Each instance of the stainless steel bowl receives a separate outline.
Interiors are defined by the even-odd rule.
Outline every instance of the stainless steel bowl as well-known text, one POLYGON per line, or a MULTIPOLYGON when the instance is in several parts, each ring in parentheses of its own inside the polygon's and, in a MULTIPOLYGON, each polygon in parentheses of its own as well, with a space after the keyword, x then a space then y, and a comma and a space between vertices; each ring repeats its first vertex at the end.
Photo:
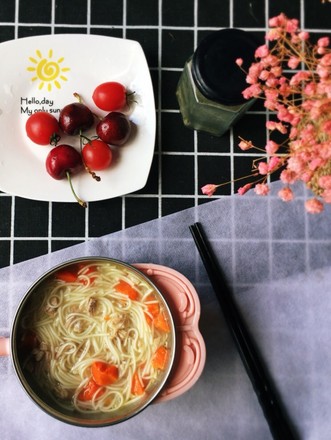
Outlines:
POLYGON ((10 340, 12 359, 16 373, 24 389, 32 400, 43 410, 48 414, 63 422, 75 425, 87 427, 94 427, 112 425, 126 420, 136 415, 150 404, 160 392, 164 386, 171 371, 174 359, 175 353, 176 338, 173 317, 164 297, 158 288, 140 271, 134 267, 124 262, 112 258, 96 257, 86 257, 68 261, 51 269, 37 280, 30 288, 19 305, 13 322, 10 340), (168 360, 167 366, 153 386, 137 402, 111 413, 103 412, 80 412, 74 409, 74 407, 63 405, 60 401, 50 396, 49 392, 41 387, 33 374, 26 369, 23 365, 25 358, 20 347, 20 340, 22 335, 21 324, 22 319, 30 306, 31 300, 36 292, 40 295, 40 287, 44 283, 58 271, 79 263, 86 263, 99 264, 108 263, 123 267, 126 271, 130 271, 149 284, 161 303, 165 311, 170 328, 169 339, 169 348, 170 354, 168 360))

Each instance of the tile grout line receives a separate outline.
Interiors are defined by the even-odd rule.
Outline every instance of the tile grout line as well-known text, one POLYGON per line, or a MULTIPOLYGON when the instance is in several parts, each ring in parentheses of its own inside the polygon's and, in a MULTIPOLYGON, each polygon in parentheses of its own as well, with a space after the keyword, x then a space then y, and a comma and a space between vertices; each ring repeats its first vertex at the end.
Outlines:
POLYGON ((163 5, 162 0, 158 0, 158 66, 157 70, 158 74, 157 89, 158 98, 157 115, 157 134, 156 132, 157 140, 158 164, 158 191, 157 195, 158 199, 158 218, 162 218, 162 116, 161 112, 162 106, 162 89, 161 85, 162 79, 162 13, 163 5))
POLYGON ((14 38, 16 39, 18 38, 18 34, 19 18, 19 0, 15 0, 15 6, 14 29, 14 38))
MULTIPOLYGON (((127 10, 127 0, 123 0, 122 22, 122 26, 119 28, 122 28, 122 37, 126 39, 127 24, 126 20, 127 10)), ((123 196, 121 196, 121 228, 123 231, 126 227, 126 198, 124 194, 123 196)))
MULTIPOLYGON (((87 203, 87 206, 85 210, 85 231, 84 240, 87 241, 88 241, 89 237, 89 219, 90 203, 87 203)), ((91 32, 91 0, 87 0, 87 18, 86 16, 87 22, 87 34, 90 34, 91 32)))
POLYGON ((10 236, 10 251, 9 260, 10 258, 9 264, 12 265, 14 264, 14 251, 15 231, 14 225, 15 217, 15 196, 11 196, 11 217, 10 236))
MULTIPOLYGON (((194 170, 194 206, 198 206, 199 182, 199 173, 198 150, 198 134, 196 130, 194 130, 193 136, 193 140, 194 146, 193 144, 194 164, 193 163, 194 170)), ((194 20, 193 33, 193 37, 194 51, 197 47, 198 43, 198 4, 199 0, 194 0, 193 8, 194 20)))

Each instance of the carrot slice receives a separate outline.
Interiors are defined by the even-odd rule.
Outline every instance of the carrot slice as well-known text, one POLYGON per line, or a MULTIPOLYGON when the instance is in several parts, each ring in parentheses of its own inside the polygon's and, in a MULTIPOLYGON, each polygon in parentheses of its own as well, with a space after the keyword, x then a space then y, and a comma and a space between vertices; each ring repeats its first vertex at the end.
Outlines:
POLYGON ((140 378, 138 372, 136 371, 133 375, 132 379, 132 383, 131 390, 132 394, 136 395, 140 395, 144 394, 145 390, 145 386, 141 379, 140 378))
POLYGON ((168 358, 168 350, 166 347, 162 346, 158 347, 154 354, 152 358, 152 366, 156 369, 164 370, 166 366, 168 358))
POLYGON ((146 321, 149 326, 151 326, 153 321, 150 315, 146 313, 144 313, 146 321))
POLYGON ((78 277, 76 272, 65 270, 66 269, 56 272, 55 277, 57 279, 66 282, 70 283, 71 282, 76 282, 78 277))
POLYGON ((138 298, 138 291, 131 286, 130 284, 123 280, 120 280, 118 284, 115 285, 115 290, 120 293, 127 295, 130 299, 135 300, 138 298))
POLYGON ((92 379, 94 378, 90 378, 89 382, 86 385, 80 392, 78 396, 78 399, 82 401, 88 401, 92 400, 94 396, 95 396, 97 392, 99 397, 104 393, 104 390, 92 379))
POLYGON ((100 386, 106 386, 110 385, 115 382, 118 378, 118 368, 114 365, 106 363, 106 362, 97 361, 92 364, 91 370, 93 378, 96 384, 100 386))
POLYGON ((155 317, 159 314, 160 310, 160 307, 158 302, 155 302, 155 298, 154 296, 150 295, 146 298, 146 302, 148 302, 148 304, 146 304, 148 312, 154 317, 155 317), (154 302, 152 302, 153 300, 154 302))
MULTIPOLYGON (((82 264, 77 264, 79 265, 70 266, 70 268, 68 269, 63 269, 56 272, 55 277, 56 279, 61 280, 65 282, 77 282, 79 277, 78 272, 82 270, 85 266, 82 264)), ((88 267, 84 274, 90 276, 91 282, 91 283, 96 279, 97 275, 93 276, 90 275, 97 272, 97 268, 95 266, 91 266, 89 267, 88 267)), ((81 283, 86 284, 86 279, 84 279, 80 281, 81 283)))
POLYGON ((163 312, 161 312, 154 318, 153 322, 155 327, 160 330, 169 333, 170 331, 170 327, 165 315, 163 312))

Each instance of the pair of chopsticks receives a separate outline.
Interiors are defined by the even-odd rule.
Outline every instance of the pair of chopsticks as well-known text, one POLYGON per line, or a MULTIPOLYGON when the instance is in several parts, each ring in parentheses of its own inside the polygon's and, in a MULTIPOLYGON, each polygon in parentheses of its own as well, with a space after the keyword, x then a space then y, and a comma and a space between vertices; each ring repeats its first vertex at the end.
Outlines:
POLYGON ((214 290, 219 302, 227 324, 232 335, 242 360, 257 396, 269 426, 272 435, 275 440, 293 440, 298 438, 285 414, 271 380, 267 373, 257 349, 232 298, 231 293, 224 276, 206 239, 200 223, 195 223, 189 227, 214 290))

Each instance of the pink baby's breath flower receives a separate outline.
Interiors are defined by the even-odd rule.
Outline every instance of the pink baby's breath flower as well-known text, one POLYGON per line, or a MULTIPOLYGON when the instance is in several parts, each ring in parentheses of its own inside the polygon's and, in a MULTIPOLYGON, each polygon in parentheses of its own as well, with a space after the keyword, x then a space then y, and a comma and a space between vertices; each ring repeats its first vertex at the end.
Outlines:
POLYGON ((299 21, 296 19, 292 19, 287 21, 286 26, 285 28, 287 32, 292 33, 296 32, 298 29, 299 21))
POLYGON ((274 171, 274 170, 278 168, 281 163, 281 159, 277 156, 272 156, 274 157, 271 157, 268 163, 268 171, 269 173, 274 171))
POLYGON ((269 27, 279 27, 277 26, 284 27, 286 24, 288 19, 284 13, 281 13, 277 16, 273 17, 269 19, 269 27))
POLYGON ((245 184, 242 188, 241 186, 238 190, 238 194, 240 195, 244 195, 248 190, 252 188, 252 184, 251 183, 247 183, 249 184, 245 184))
POLYGON ((305 71, 301 71, 292 76, 292 77, 289 84, 292 86, 295 86, 299 84, 303 81, 306 81, 310 80, 311 76, 311 72, 305 71))
POLYGON ((331 190, 331 175, 327 175, 325 176, 321 176, 318 181, 319 186, 322 188, 329 190, 331 190))
POLYGON ((269 41, 273 41, 277 40, 282 37, 281 36, 282 34, 280 29, 276 28, 269 30, 265 37, 265 39, 269 41))
POLYGON ((298 57, 292 56, 288 61, 288 67, 290 67, 290 69, 296 69, 297 67, 300 63, 300 59, 298 57))
POLYGON ((254 97, 256 98, 260 95, 262 91, 260 85, 258 84, 252 84, 252 85, 245 89, 242 93, 245 99, 249 99, 254 97))
POLYGON ((325 95, 324 104, 327 104, 325 105, 330 106, 331 104, 330 97, 331 99, 331 85, 330 78, 328 77, 326 78, 321 80, 316 86, 316 92, 322 95, 325 95))
POLYGON ((330 66, 331 64, 331 53, 326 53, 320 60, 320 64, 324 66, 330 66))
POLYGON ((328 78, 329 74, 329 68, 322 65, 318 65, 316 69, 317 72, 320 78, 324 79, 328 78))
POLYGON ((251 141, 241 140, 239 144, 238 143, 239 148, 243 151, 246 151, 252 148, 253 146, 252 142, 251 141))
POLYGON ((327 120, 322 123, 322 130, 330 136, 331 136, 331 120, 327 120))
POLYGON ((266 124, 266 128, 271 131, 276 130, 276 128, 277 122, 275 121, 267 121, 266 124))
POLYGON ((310 34, 309 33, 305 31, 302 31, 298 33, 298 36, 301 41, 306 41, 310 38, 310 34))
POLYGON ((268 140, 266 144, 265 149, 266 150, 268 154, 275 154, 279 148, 279 144, 278 144, 272 140, 268 140))
POLYGON ((304 93, 309 96, 313 96, 316 92, 316 84, 313 82, 308 82, 304 87, 304 93))
POLYGON ((322 192, 321 196, 323 199, 324 203, 331 203, 331 189, 327 189, 322 192))
POLYGON ((217 185, 213 184, 207 184, 202 187, 201 190, 203 194, 209 196, 209 197, 213 195, 215 192, 217 188, 217 185))
POLYGON ((310 199, 305 202, 305 207, 308 213, 315 214, 322 212, 324 208, 324 206, 322 202, 316 198, 311 198, 313 199, 310 199))
POLYGON ((297 175, 302 174, 300 173, 304 172, 306 165, 304 160, 299 156, 293 156, 289 158, 287 162, 287 170, 293 172, 297 175))
POLYGON ((286 78, 282 77, 281 77, 279 81, 279 91, 280 95, 284 98, 286 98, 291 95, 292 95, 293 91, 286 78))
POLYGON ((327 53, 320 59, 319 64, 325 66, 330 66, 331 64, 331 54, 329 53, 327 53))
POLYGON ((272 88, 276 88, 278 86, 279 82, 278 78, 273 75, 274 74, 270 73, 266 81, 266 86, 272 88))
POLYGON ((289 187, 285 187, 280 190, 279 190, 278 194, 279 198, 285 202, 287 202, 292 201, 294 197, 293 192, 289 187))
POLYGON ((271 74, 272 73, 268 70, 262 70, 260 74, 259 75, 259 79, 263 81, 266 81, 269 77, 271 74))
POLYGON ((311 181, 313 174, 313 172, 308 170, 305 170, 300 176, 301 181, 307 184, 308 183, 311 181))
POLYGON ((291 170, 285 169, 281 172, 280 179, 283 183, 289 184, 293 184, 296 180, 297 178, 297 174, 291 170))
POLYGON ((329 37, 322 37, 318 39, 317 44, 318 47, 325 47, 329 46, 329 37))
POLYGON ((282 67, 280 66, 273 66, 272 68, 271 66, 270 72, 276 77, 280 77, 282 75, 283 71, 282 67))
POLYGON ((236 61, 235 61, 238 66, 241 67, 243 63, 243 59, 241 58, 237 58, 236 61))
POLYGON ((268 164, 265 162, 259 162, 258 166, 258 170, 259 174, 264 175, 268 174, 269 169, 268 168, 268 164))
POLYGON ((312 171, 314 171, 320 167, 325 163, 323 163, 324 161, 319 157, 315 157, 310 161, 309 165, 309 169, 312 171))
POLYGON ((270 67, 270 68, 279 66, 280 64, 280 62, 277 56, 270 54, 267 57, 263 58, 260 62, 261 65, 265 67, 270 67))
POLYGON ((297 127, 292 127, 290 131, 289 138, 291 140, 295 139, 296 138, 298 134, 298 130, 297 127))
POLYGON ((254 188, 254 190, 257 195, 261 195, 264 196, 268 195, 269 191, 269 186, 266 184, 262 184, 258 183, 254 188))
POLYGON ((258 58, 262 58, 266 57, 269 53, 269 49, 267 45, 263 45, 259 47, 258 47, 255 52, 255 57, 258 58))
POLYGON ((265 100, 264 105, 265 107, 271 110, 276 110, 278 106, 278 100, 279 94, 277 89, 270 89, 272 90, 265 89, 264 92, 265 96, 265 100))
POLYGON ((277 116, 280 121, 285 122, 292 123, 293 117, 289 111, 290 110, 283 105, 279 105, 277 109, 278 109, 277 116))
POLYGON ((283 134, 286 134, 287 132, 287 128, 282 123, 274 121, 267 121, 266 126, 266 128, 272 131, 272 130, 276 130, 283 134))
POLYGON ((246 77, 246 82, 249 84, 255 84, 258 82, 259 76, 262 70, 263 70, 263 66, 259 63, 253 63, 249 68, 248 73, 246 77))

